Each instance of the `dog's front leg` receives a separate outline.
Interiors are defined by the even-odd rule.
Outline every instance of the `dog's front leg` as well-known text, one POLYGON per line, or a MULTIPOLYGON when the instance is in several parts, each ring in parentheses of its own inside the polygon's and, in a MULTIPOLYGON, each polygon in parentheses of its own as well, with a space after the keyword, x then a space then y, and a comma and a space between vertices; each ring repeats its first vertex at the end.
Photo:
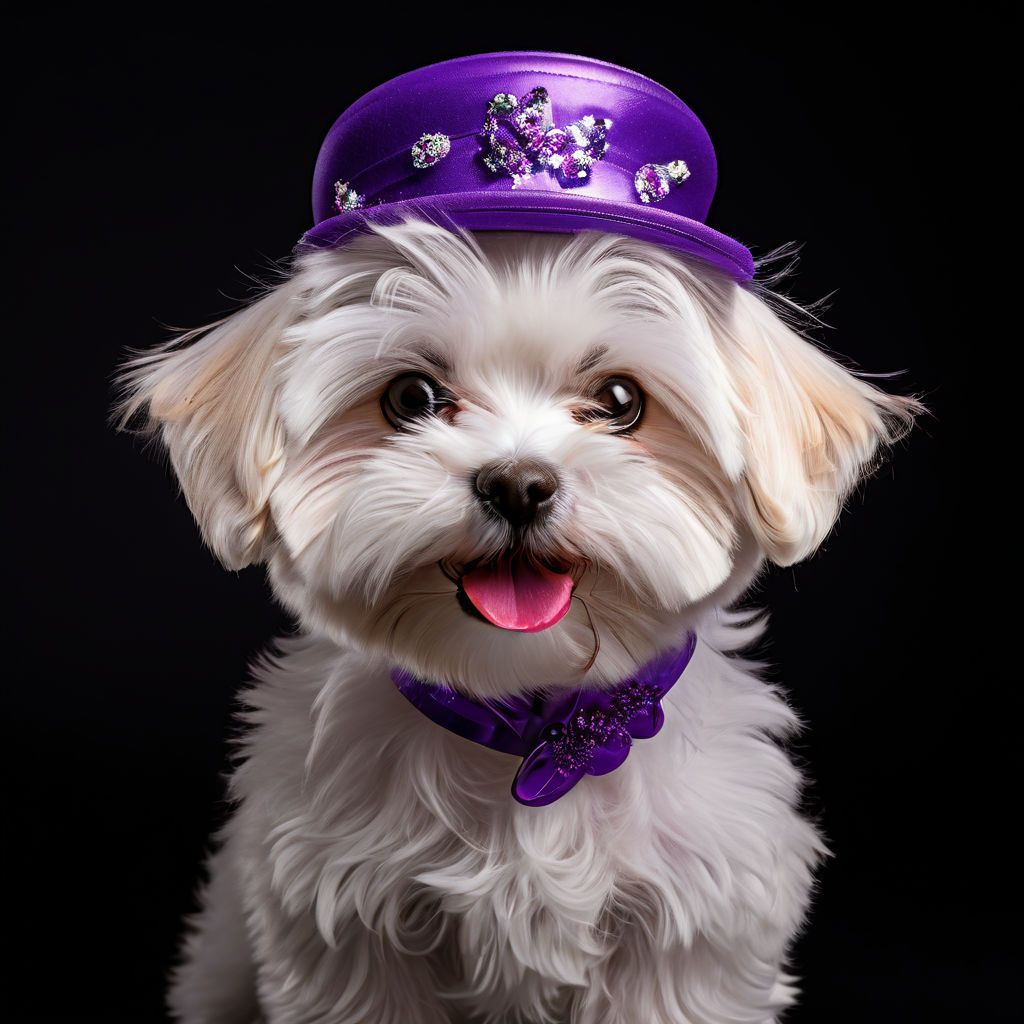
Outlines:
POLYGON ((366 928, 359 919, 344 923, 331 946, 326 943, 311 914, 296 918, 276 910, 261 914, 259 986, 261 1005, 268 1024, 450 1024, 450 1018, 436 994, 436 982, 428 957, 400 952, 384 936, 366 928))
POLYGON ((256 974, 241 894, 241 882, 236 855, 237 838, 230 838, 211 856, 207 864, 208 880, 202 891, 200 911, 190 919, 178 966, 174 972, 168 1000, 173 1017, 182 1024, 255 1024, 261 1020, 256 999, 256 974))
POLYGON ((633 933, 605 961, 600 984, 593 984, 580 994, 573 1008, 572 1024, 716 1024, 775 1024, 779 1013, 792 1003, 796 991, 789 984, 791 979, 741 941, 723 947, 698 934, 690 945, 659 950, 633 933))

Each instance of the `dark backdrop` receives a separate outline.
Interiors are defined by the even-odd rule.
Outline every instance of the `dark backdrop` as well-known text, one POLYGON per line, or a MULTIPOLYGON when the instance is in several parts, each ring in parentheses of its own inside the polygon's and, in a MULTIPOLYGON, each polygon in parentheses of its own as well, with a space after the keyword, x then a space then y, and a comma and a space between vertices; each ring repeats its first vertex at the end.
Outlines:
POLYGON ((290 624, 273 603, 260 570, 224 573, 206 551, 164 465, 107 425, 111 375, 125 347, 156 344, 171 326, 195 326, 233 309, 272 260, 283 258, 309 222, 309 185, 319 143, 336 114, 370 87, 423 63, 492 49, 537 48, 582 52, 635 68, 673 88, 699 113, 716 141, 721 175, 711 222, 763 253, 793 239, 805 247, 789 291, 805 303, 835 291, 820 339, 869 371, 907 371, 892 387, 923 394, 933 413, 857 496, 823 551, 803 566, 770 574, 754 597, 773 613, 767 653, 809 727, 793 749, 809 771, 808 811, 820 817, 835 856, 822 871, 814 911, 794 953, 806 994, 792 1021, 994 1020, 998 956, 988 945, 991 920, 974 911, 967 854, 977 841, 957 645, 949 611, 957 586, 951 540, 961 393, 946 357, 956 332, 948 218, 935 218, 959 157, 947 127, 967 112, 961 78, 948 75, 951 36, 897 30, 860 6, 827 22, 778 10, 716 17, 694 8, 628 4, 558 20, 545 11, 512 9, 505 20, 438 8, 420 26, 385 8, 353 5, 260 30, 249 15, 228 29, 185 23, 161 11, 154 28, 60 15, 10 26, 9 49, 25 59, 8 95, 7 126, 20 139, 11 200, 16 287, 8 301, 5 405, 16 413, 4 453, 18 464, 8 556, 16 563, 11 650, 18 665, 9 689, 11 769, 5 816, 14 826, 7 913, 17 913, 9 995, 19 1020, 160 1020, 163 982, 210 830, 219 820, 232 699, 254 653, 290 624), (403 38, 382 44, 390 26, 403 38))

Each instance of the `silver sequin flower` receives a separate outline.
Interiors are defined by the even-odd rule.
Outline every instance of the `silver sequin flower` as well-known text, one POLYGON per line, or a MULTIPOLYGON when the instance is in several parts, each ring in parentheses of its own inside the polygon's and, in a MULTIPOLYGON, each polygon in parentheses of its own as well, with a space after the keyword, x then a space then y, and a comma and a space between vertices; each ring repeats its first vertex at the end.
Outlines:
POLYGON ((450 137, 442 133, 436 133, 424 133, 412 147, 411 152, 413 166, 419 170, 427 169, 437 164, 449 154, 451 147, 450 137))
POLYGON ((334 184, 335 194, 334 204, 339 213, 361 208, 365 206, 365 197, 356 192, 348 182, 339 180, 334 184))

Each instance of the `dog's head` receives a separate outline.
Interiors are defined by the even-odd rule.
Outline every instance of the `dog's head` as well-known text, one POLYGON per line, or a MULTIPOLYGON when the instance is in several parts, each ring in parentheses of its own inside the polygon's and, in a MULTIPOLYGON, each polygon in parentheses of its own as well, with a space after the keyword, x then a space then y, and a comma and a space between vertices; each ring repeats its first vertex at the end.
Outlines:
POLYGON ((765 557, 783 566, 810 555, 829 531, 849 490, 919 408, 914 400, 887 395, 845 369, 788 327, 755 292, 655 246, 614 235, 465 234, 416 220, 376 229, 343 248, 301 256, 287 281, 219 325, 132 360, 125 371, 125 417, 143 411, 162 438, 207 543, 229 568, 265 561, 279 597, 307 624, 436 680, 485 696, 552 681, 616 681, 680 635, 706 607, 737 598, 765 557))

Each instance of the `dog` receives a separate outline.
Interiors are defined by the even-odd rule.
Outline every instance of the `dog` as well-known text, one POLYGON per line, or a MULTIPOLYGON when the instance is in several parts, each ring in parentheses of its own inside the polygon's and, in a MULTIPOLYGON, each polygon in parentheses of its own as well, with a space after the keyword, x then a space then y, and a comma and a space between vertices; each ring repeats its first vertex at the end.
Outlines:
POLYGON ((799 809, 802 777, 781 745, 800 725, 784 696, 743 653, 763 635, 764 615, 733 608, 767 566, 799 563, 822 544, 852 489, 911 426, 920 402, 884 392, 801 336, 767 287, 737 281, 703 259, 612 230, 470 230, 414 213, 368 224, 344 245, 300 250, 284 278, 227 320, 132 357, 123 369, 122 423, 143 423, 165 449, 207 545, 228 569, 265 564, 276 596, 302 627, 259 659, 243 698, 241 756, 229 784, 235 811, 219 836, 168 997, 175 1018, 187 1024, 445 1024, 449 1022, 647 1024, 774 1021, 797 997, 787 952, 804 919, 825 840, 799 809), (601 733, 585 732, 578 706, 523 761, 440 718, 463 700, 468 716, 540 694, 548 710, 566 693, 606 694, 601 733), (671 679, 626 713, 615 690, 669 651, 671 679), (571 771, 555 764, 569 734, 581 739, 571 771))
POLYGON ((247 695, 245 759, 230 784, 239 808, 223 835, 171 1000, 182 1021, 254 1020, 256 992, 269 1021, 448 1021, 461 1008, 491 1020, 586 1021, 766 1021, 793 998, 782 962, 805 911, 822 839, 796 811, 801 778, 773 740, 791 735, 798 721, 779 693, 735 653, 760 636, 759 617, 727 611, 768 561, 787 566, 811 554, 830 530, 844 498, 878 453, 908 426, 914 402, 879 392, 800 337, 757 295, 647 244, 612 235, 467 235, 415 221, 382 229, 344 249, 300 258, 290 279, 207 334, 133 361, 127 414, 144 408, 163 440, 208 544, 229 569, 265 562, 277 596, 306 628, 261 661, 247 695), (658 740, 636 746, 624 771, 591 780, 543 812, 508 800, 509 758, 437 729, 401 697, 387 677, 393 659, 480 698, 498 697, 550 679, 599 683, 621 678, 688 628, 701 639, 658 740), (565 562, 578 571, 578 602, 554 628, 531 633, 501 629, 466 611, 447 570, 505 557, 517 545, 538 559, 565 562), (497 460, 551 466, 558 482, 545 515, 514 525, 475 487, 480 468, 497 460), (604 387, 609 379, 631 380, 643 406, 637 422, 616 430, 604 387), (393 381, 420 381, 431 400, 395 424, 385 414, 393 381))

